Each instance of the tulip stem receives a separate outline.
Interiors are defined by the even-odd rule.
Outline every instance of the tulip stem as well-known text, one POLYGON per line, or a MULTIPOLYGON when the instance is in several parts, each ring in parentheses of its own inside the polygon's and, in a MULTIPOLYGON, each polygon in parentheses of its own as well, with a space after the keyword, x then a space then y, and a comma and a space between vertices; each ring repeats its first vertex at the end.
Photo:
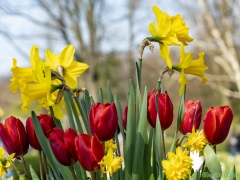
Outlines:
POLYGON ((91 177, 91 180, 96 180, 95 175, 95 173, 93 172, 90 173, 91 177))
POLYGON ((162 131, 162 136, 163 150, 163 158, 166 159, 166 151, 165 146, 164 135, 164 131, 162 131))
POLYGON ((77 179, 73 166, 69 166, 69 167, 74 178, 74 180, 78 180, 77 179))
POLYGON ((43 180, 43 170, 42 159, 41 150, 38 151, 39 155, 39 159, 40 171, 40 176, 41 180, 43 180))
POLYGON ((217 150, 216 145, 213 145, 213 149, 215 153, 216 154, 217 154, 217 150))
POLYGON ((16 172, 19 177, 21 176, 20 172, 19 171, 12 160, 10 160, 10 162, 13 168, 16 172))
POLYGON ((49 180, 49 178, 47 166, 47 162, 45 154, 43 152, 44 165, 46 177, 47 180, 49 180))
POLYGON ((21 163, 22 163, 25 174, 27 176, 27 180, 29 177, 26 165, 25 161, 23 157, 24 156, 20 156, 21 163))

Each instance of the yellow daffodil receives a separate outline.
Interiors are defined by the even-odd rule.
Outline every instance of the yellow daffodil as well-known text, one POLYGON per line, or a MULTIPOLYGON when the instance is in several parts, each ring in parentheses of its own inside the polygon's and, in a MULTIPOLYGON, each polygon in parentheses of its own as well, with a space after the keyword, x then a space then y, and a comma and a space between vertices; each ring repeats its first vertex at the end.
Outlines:
POLYGON ((186 79, 185 74, 189 74, 196 75, 202 78, 202 83, 206 83, 207 81, 207 79, 204 74, 204 71, 208 69, 208 68, 204 63, 204 53, 202 52, 199 53, 199 59, 195 60, 192 60, 192 53, 185 53, 184 51, 184 47, 185 46, 181 45, 180 50, 180 63, 172 66, 172 68, 180 72, 180 77, 178 81, 178 83, 179 81, 182 85, 180 89, 179 94, 182 95, 184 87, 188 82, 187 77, 186 79))
POLYGON ((107 141, 106 141, 104 145, 106 146, 104 146, 105 148, 105 152, 109 152, 107 151, 111 148, 113 151, 114 153, 117 149, 117 146, 114 142, 112 138, 111 140, 107 141))
POLYGON ((190 157, 189 156, 189 151, 186 150, 182 151, 181 147, 177 147, 175 155, 173 152, 168 152, 168 160, 164 160, 162 161, 162 165, 164 169, 163 171, 165 174, 167 179, 176 180, 187 179, 191 175, 191 171, 192 161, 190 157))
POLYGON ((18 82, 22 79, 24 79, 25 82, 34 82, 36 77, 33 75, 33 71, 36 67, 36 61, 40 60, 40 58, 38 52, 38 47, 35 45, 34 45, 31 50, 30 55, 30 63, 32 67, 30 68, 22 68, 17 66, 17 61, 14 57, 13 60, 13 66, 11 69, 12 75, 13 73, 13 78, 10 79, 11 83, 10 86, 10 90, 14 91, 13 92, 13 93, 17 93, 20 86, 20 82, 18 82))
POLYGON ((3 174, 7 174, 8 171, 6 171, 10 168, 11 170, 12 166, 10 161, 14 161, 14 154, 8 155, 10 156, 5 156, 4 154, 4 150, 1 146, 0 151, 0 176, 5 175, 3 174))
POLYGON ((207 142, 207 141, 203 133, 203 130, 200 131, 200 133, 197 129, 195 133, 195 129, 193 127, 191 135, 189 136, 187 141, 183 146, 186 148, 190 148, 192 153, 193 152, 195 151, 201 153, 203 149, 207 142))
POLYGON ((46 65, 50 67, 50 69, 51 69, 58 72, 65 80, 68 86, 72 88, 76 88, 77 86, 77 80, 76 78, 82 74, 89 66, 87 64, 78 62, 77 61, 73 61, 73 58, 75 50, 73 46, 74 45, 70 45, 66 46, 60 54, 61 55, 58 55, 52 52, 48 49, 46 51, 46 65))
POLYGON ((98 164, 102 165, 101 166, 102 172, 105 173, 109 172, 110 174, 111 175, 117 171, 117 170, 121 168, 122 162, 122 161, 121 157, 114 157, 114 153, 112 148, 109 148, 108 151, 107 155, 103 157, 102 162, 101 160, 98 164))
MULTIPOLYGON (((37 100, 39 100, 43 98, 46 98, 48 106, 50 106, 54 105, 54 103, 51 99, 51 92, 50 94, 51 86, 51 73, 49 67, 45 66, 44 71, 45 75, 40 78, 40 74, 39 77, 39 83, 33 84, 27 84, 24 80, 20 81, 21 85, 21 98, 23 102, 22 109, 23 111, 27 111, 28 109, 28 105, 33 102, 37 100)), ((38 76, 37 73, 36 76, 38 76)))
POLYGON ((4 113, 3 109, 0 107, 0 118, 3 117, 4 113))
POLYGON ((149 26, 149 32, 150 32, 152 36, 149 40, 157 42, 159 42, 160 46, 160 55, 166 62, 169 68, 172 69, 172 62, 169 54, 170 52, 169 47, 167 46, 174 45, 179 45, 182 43, 187 46, 187 42, 189 42, 193 41, 193 37, 192 39, 188 34, 188 29, 179 14, 175 16, 171 17, 166 13, 163 13, 157 6, 153 6, 153 10, 155 14, 157 22, 157 23, 152 22, 149 26))

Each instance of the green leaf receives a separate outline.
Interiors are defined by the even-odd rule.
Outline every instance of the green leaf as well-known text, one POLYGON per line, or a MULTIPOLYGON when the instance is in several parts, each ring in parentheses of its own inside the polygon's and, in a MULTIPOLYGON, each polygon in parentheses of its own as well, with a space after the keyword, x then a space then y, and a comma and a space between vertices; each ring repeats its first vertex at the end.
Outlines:
POLYGON ((236 175, 237 177, 236 170, 236 169, 234 165, 233 166, 230 171, 227 175, 229 175, 226 177, 229 177, 225 180, 236 180, 236 175))
POLYGON ((114 97, 114 103, 115 103, 118 115, 118 123, 120 130, 121 133, 123 138, 123 146, 125 145, 125 141, 126 137, 125 136, 123 124, 122 119, 122 111, 120 102, 118 97, 117 96, 116 94, 114 97))
POLYGON ((77 97, 74 97, 75 103, 76 103, 81 115, 84 125, 88 135, 92 135, 90 134, 90 130, 88 118, 86 112, 85 113, 82 107, 82 105, 79 101, 77 97))
POLYGON ((48 167, 47 166, 48 170, 48 178, 49 176, 50 180, 54 180, 54 175, 53 177, 52 170, 48 167))
POLYGON ((110 87, 110 83, 108 79, 107 83, 108 97, 110 103, 114 102, 114 100, 112 92, 110 87))
POLYGON ((33 180, 40 180, 36 173, 30 164, 30 171, 32 179, 33 180))
POLYGON ((70 103, 73 115, 74 115, 75 121, 76 122, 78 131, 77 132, 83 133, 83 129, 81 123, 78 112, 77 113, 76 105, 73 100, 73 98, 70 94, 69 92, 68 95, 68 99, 70 103))
POLYGON ((56 159, 50 147, 49 141, 48 140, 45 136, 42 129, 37 117, 35 113, 32 110, 32 117, 34 128, 35 131, 38 138, 40 144, 48 160, 51 167, 56 178, 56 179, 60 180, 60 178, 58 172, 60 171, 64 179, 73 179, 71 172, 69 168, 60 164, 56 159))
POLYGON ((144 160, 144 154, 145 146, 147 143, 147 128, 146 130, 147 122, 147 88, 145 87, 143 102, 141 110, 140 117, 136 139, 135 149, 133 161, 132 178, 132 180, 136 180, 140 179, 142 172, 142 168, 139 168, 139 166, 144 166, 142 165, 146 163, 142 161, 144 160))
POLYGON ((201 171, 201 175, 200 179, 203 180, 212 180, 210 172, 208 168, 206 167, 204 167, 202 173, 201 171))
POLYGON ((53 119, 57 127, 63 130, 62 124, 61 123, 59 119, 58 119, 54 116, 54 112, 52 106, 49 106, 50 112, 53 119))
POLYGON ((176 148, 176 144, 177 134, 181 124, 184 114, 184 107, 185 97, 186 89, 186 85, 185 85, 183 94, 182 94, 178 110, 177 125, 174 136, 170 149, 170 152, 174 152, 176 148))
POLYGON ((87 114, 89 114, 89 111, 91 106, 91 102, 90 98, 89 93, 86 89, 84 92, 84 97, 86 106, 87 114))
POLYGON ((149 179, 150 180, 155 180, 154 175, 152 174, 149 179))
POLYGON ((163 176, 162 170, 163 171, 161 163, 163 159, 163 147, 164 149, 163 142, 162 131, 160 123, 159 116, 157 115, 156 125, 155 132, 155 143, 154 141, 156 149, 155 154, 156 152, 156 158, 155 163, 158 163, 159 165, 158 170, 158 174, 160 178, 160 180, 163 176))
POLYGON ((177 128, 176 131, 178 131, 182 121, 184 114, 184 105, 185 97, 186 85, 185 85, 183 94, 182 94, 178 110, 177 124, 177 128))
POLYGON ((141 74, 142 64, 142 60, 139 59, 137 63, 136 64, 136 68, 137 78, 137 82, 140 92, 141 90, 141 74))
POLYGON ((27 180, 27 178, 25 174, 24 174, 20 176, 19 180, 27 180))
POLYGON ((134 91, 133 86, 131 82, 130 83, 130 95, 128 105, 128 113, 127 117, 128 121, 127 122, 126 139, 125 146, 124 157, 130 157, 125 159, 125 179, 127 179, 130 177, 128 176, 132 174, 132 164, 133 162, 131 158, 129 158, 134 156, 135 141, 136 133, 136 129, 135 112, 135 108, 134 91))
POLYGON ((69 122, 71 128, 75 130, 77 133, 77 131, 74 120, 72 113, 71 105, 70 104, 70 100, 69 100, 71 95, 68 93, 70 92, 64 91, 64 99, 66 107, 67 114, 69 122))
POLYGON ((207 166, 211 174, 211 178, 212 177, 216 179, 220 179, 222 171, 221 170, 221 166, 215 153, 212 148, 208 145, 206 145, 203 151, 204 158, 207 166))
POLYGON ((103 104, 104 103, 103 98, 103 92, 101 87, 99 87, 98 92, 98 101, 103 104))
POLYGON ((200 179, 200 175, 199 171, 195 171, 192 175, 190 179, 191 180, 199 180, 200 179))

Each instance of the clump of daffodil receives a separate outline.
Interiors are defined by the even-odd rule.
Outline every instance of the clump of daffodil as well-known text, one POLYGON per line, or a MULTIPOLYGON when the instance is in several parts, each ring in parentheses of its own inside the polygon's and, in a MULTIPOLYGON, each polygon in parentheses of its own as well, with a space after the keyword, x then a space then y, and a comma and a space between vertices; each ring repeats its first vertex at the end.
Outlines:
POLYGON ((191 159, 189 155, 189 151, 186 150, 182 151, 181 147, 177 147, 175 155, 173 152, 168 152, 167 157, 168 155, 168 160, 164 160, 162 161, 162 165, 164 169, 163 171, 165 174, 167 179, 176 180, 184 179, 188 179, 191 174, 192 159, 191 159))
POLYGON ((105 142, 105 152, 107 149, 107 155, 104 156, 102 160, 98 163, 101 167, 103 173, 105 173, 109 172, 112 177, 112 174, 116 172, 117 170, 121 168, 122 164, 123 161, 121 157, 115 156, 114 153, 115 152, 117 148, 116 144, 114 144, 113 140, 108 140, 110 141, 105 142))
POLYGON ((73 60, 73 58, 75 50, 73 46, 74 45, 69 45, 65 47, 60 54, 61 55, 58 55, 52 52, 48 49, 46 51, 46 60, 45 64, 51 68, 49 69, 51 69, 58 72, 64 79, 65 80, 67 85, 71 88, 76 88, 77 86, 77 77, 81 75, 84 71, 88 69, 89 66, 87 64, 78 62, 73 60))
POLYGON ((179 89, 179 94, 182 95, 184 87, 188 82, 187 78, 186 78, 185 74, 189 74, 196 75, 202 78, 202 83, 206 83, 208 81, 203 72, 209 68, 204 64, 204 53, 202 52, 199 53, 199 58, 196 60, 192 60, 192 53, 185 53, 184 51, 184 47, 185 46, 181 45, 180 50, 180 62, 172 67, 175 71, 176 70, 180 72, 180 77, 178 81, 178 82, 182 84, 180 90, 179 89))
POLYGON ((150 41, 154 41, 159 43, 160 45, 160 55, 166 62, 168 66, 168 68, 172 69, 172 62, 169 55, 170 51, 168 46, 174 45, 178 45, 182 44, 187 45, 187 42, 191 42, 194 39, 190 37, 188 33, 189 28, 187 28, 185 23, 179 14, 175 16, 170 16, 166 13, 163 13, 157 6, 153 6, 153 10, 155 14, 157 23, 152 22, 149 26, 149 32, 151 33, 152 37, 148 38, 150 41))
POLYGON ((114 152, 117 150, 117 146, 114 142, 112 138, 111 140, 107 141, 106 140, 104 144, 105 152, 109 152, 107 151, 111 148, 113 151, 114 152))
POLYGON ((194 128, 193 127, 192 132, 188 138, 187 141, 183 146, 186 148, 190 148, 192 153, 193 152, 195 151, 201 153, 203 149, 207 142, 207 141, 203 133, 203 130, 200 131, 196 130, 196 132, 194 128))
POLYGON ((4 150, 1 146, 0 151, 0 176, 3 176, 1 175, 7 174, 9 168, 12 169, 12 165, 10 161, 14 161, 14 153, 8 156, 4 155, 4 150))

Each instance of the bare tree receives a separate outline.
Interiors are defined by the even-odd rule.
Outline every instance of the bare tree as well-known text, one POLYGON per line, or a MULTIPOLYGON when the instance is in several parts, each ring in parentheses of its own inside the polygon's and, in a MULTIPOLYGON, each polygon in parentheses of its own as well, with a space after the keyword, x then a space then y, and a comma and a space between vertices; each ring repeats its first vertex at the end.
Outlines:
POLYGON ((200 10, 195 11, 195 17, 198 28, 197 32, 200 40, 195 40, 195 45, 196 45, 205 51, 209 59, 215 63, 211 65, 213 71, 215 75, 207 75, 208 79, 211 81, 207 84, 215 90, 219 91, 227 97, 240 98, 240 55, 238 50, 240 46, 239 41, 239 28, 240 6, 239 1, 233 0, 210 1, 202 0, 197 0, 200 6, 200 10))

